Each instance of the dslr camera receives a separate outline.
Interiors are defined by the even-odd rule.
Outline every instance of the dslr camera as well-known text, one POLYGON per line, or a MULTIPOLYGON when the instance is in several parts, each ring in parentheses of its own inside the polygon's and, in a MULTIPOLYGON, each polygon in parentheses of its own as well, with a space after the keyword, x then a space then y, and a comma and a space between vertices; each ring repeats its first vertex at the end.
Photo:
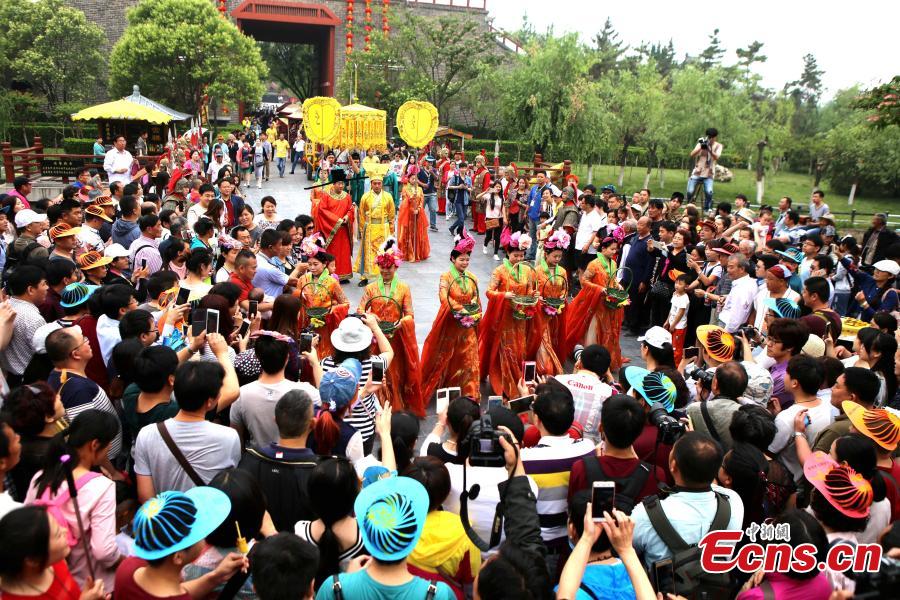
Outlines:
POLYGON ((687 366, 684 371, 685 378, 691 378, 699 382, 704 389, 708 390, 712 390, 712 382, 714 378, 714 373, 707 371, 702 367, 695 364, 687 366))
POLYGON ((489 414, 483 414, 480 419, 472 424, 467 436, 469 440, 469 462, 471 466, 490 467, 504 467, 506 463, 503 449, 499 442, 501 436, 506 437, 507 441, 512 443, 510 437, 506 434, 496 430, 492 427, 491 419, 489 414))
POLYGON ((697 142, 703 150, 708 150, 709 148, 709 140, 708 136, 705 136, 698 138, 697 142))
POLYGON ((686 431, 686 425, 668 414, 663 406, 655 405, 650 411, 648 418, 649 423, 657 427, 658 431, 657 439, 658 443, 669 445, 673 445, 686 431))

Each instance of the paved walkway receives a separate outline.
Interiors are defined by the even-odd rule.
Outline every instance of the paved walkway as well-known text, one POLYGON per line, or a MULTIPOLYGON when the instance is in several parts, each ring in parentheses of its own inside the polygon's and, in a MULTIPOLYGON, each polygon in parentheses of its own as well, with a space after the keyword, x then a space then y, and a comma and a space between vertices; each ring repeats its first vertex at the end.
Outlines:
MULTIPOLYGON (((453 245, 453 236, 448 232, 449 223, 444 216, 438 215, 438 232, 430 232, 431 256, 428 260, 416 263, 402 263, 397 275, 410 286, 413 298, 418 342, 421 348, 436 316, 439 306, 438 291, 440 275, 449 268, 449 258, 453 245)), ((299 214, 310 214, 310 191, 302 189, 311 184, 299 171, 294 175, 286 174, 284 178, 279 178, 273 164, 270 181, 263 183, 262 190, 254 186, 244 193, 245 200, 258 212, 262 196, 272 195, 278 203, 278 214, 283 218, 293 218, 299 214)), ((492 252, 482 254, 483 236, 476 235, 476 246, 469 269, 478 278, 483 305, 487 304, 486 291, 492 271, 501 263, 494 261, 492 252)), ((634 337, 623 335, 621 341, 623 355, 632 358, 633 364, 641 364, 639 346, 634 337)), ((363 290, 357 286, 358 279, 354 278, 350 283, 344 285, 344 290, 350 300, 352 309, 356 309, 363 290)), ((429 406, 427 424, 423 423, 422 437, 430 431, 433 424, 433 406, 429 406)), ((487 390, 483 388, 483 393, 488 394, 487 390)))

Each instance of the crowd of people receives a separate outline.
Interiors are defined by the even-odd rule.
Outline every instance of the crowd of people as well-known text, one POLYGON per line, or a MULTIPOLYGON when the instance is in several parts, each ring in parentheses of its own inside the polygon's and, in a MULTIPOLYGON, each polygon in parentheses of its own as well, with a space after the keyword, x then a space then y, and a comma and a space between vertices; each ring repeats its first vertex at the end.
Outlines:
MULTIPOLYGON (((627 200, 613 185, 595 186, 540 170, 489 169, 482 154, 470 163, 442 148, 420 156, 399 147, 382 156, 335 149, 305 162, 318 183, 308 213, 282 219, 274 196, 260 198, 258 215, 242 196, 269 175, 244 171, 250 155, 231 151, 247 130, 205 148, 181 140, 150 170, 136 168, 122 136, 104 158, 105 177, 82 168, 58 198, 36 198, 23 178, 0 201, 0 254, 4 291, 0 318, 0 598, 332 598, 596 598, 821 599, 876 593, 890 598, 900 558, 900 517, 898 298, 900 241, 881 214, 862 238, 839 236, 822 192, 815 192, 801 216, 790 198, 754 209, 743 195, 702 210, 678 192, 661 201, 644 188, 627 200), (884 557, 877 576, 845 570, 705 573, 696 546, 710 530, 757 530, 766 525, 790 530, 789 546, 814 545, 820 561, 834 544, 880 544, 884 557), (437 315, 419 349, 411 287, 399 277, 401 266, 427 260, 449 260, 440 277, 437 315), (449 257, 431 257, 430 236, 454 236, 449 257), (497 261, 484 288, 470 269, 471 260, 497 261), (356 277, 364 291, 353 308, 342 287, 356 277), (622 352, 624 335, 636 335, 640 353, 622 352), (433 405, 437 423, 426 436, 422 420, 433 405)), ((275 128, 274 158, 283 175, 292 142, 275 128)))

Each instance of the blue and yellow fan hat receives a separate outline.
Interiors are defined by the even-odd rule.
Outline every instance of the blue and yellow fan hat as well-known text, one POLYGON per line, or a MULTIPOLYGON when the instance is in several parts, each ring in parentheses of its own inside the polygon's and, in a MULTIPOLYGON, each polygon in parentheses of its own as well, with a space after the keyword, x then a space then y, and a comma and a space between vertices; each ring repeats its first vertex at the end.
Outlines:
POLYGON ((660 405, 664 407, 667 413, 671 413, 674 409, 677 392, 675 385, 669 377, 659 372, 652 372, 643 368, 630 366, 625 368, 625 377, 631 387, 635 390, 651 405, 660 405))
POLYGON ((429 506, 429 500, 427 492, 423 485, 416 480, 406 477, 388 477, 369 484, 360 491, 354 503, 354 510, 365 547, 371 556, 382 561, 395 561, 403 559, 413 551, 421 535, 429 506))
POLYGON ((162 492, 142 505, 138 510, 133 521, 134 543, 134 556, 147 560, 159 559, 185 549, 203 540, 217 528, 228 516, 231 510, 231 501, 225 493, 217 489, 205 486, 199 486, 185 492, 171 491, 162 492))

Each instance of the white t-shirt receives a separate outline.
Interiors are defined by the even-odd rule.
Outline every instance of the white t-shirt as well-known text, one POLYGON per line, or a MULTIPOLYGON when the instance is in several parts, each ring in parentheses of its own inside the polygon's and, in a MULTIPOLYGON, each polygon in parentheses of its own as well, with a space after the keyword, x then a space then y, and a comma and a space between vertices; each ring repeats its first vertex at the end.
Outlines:
POLYGON ((794 438, 794 419, 797 413, 804 409, 808 410, 807 415, 811 421, 805 430, 805 434, 811 448, 815 439, 822 430, 833 422, 832 405, 820 400, 818 406, 812 406, 808 403, 795 403, 780 412, 775 418, 776 430, 775 438, 769 447, 770 452, 778 454, 784 464, 791 472, 796 482, 803 476, 803 468, 798 460, 794 438))
POLYGON ((273 442, 277 442, 280 437, 274 414, 276 404, 284 394, 295 389, 305 392, 310 398, 314 405, 320 404, 320 399, 318 390, 307 382, 296 382, 285 379, 275 384, 263 384, 256 380, 241 387, 239 399, 232 405, 230 412, 230 422, 232 426, 241 425, 256 445, 264 447, 273 442))
POLYGON ((687 313, 690 299, 687 293, 678 295, 677 293, 672 295, 670 309, 667 321, 671 328, 674 324, 674 329, 687 329, 687 313), (677 324, 674 321, 679 309, 685 309, 681 317, 677 324))
MULTIPOLYGON (((598 230, 606 225, 606 216, 593 210, 583 215, 579 223, 575 238, 575 248, 581 251, 586 243, 587 244, 598 230)), ((588 249, 588 254, 596 254, 597 250, 592 245, 588 249)))

